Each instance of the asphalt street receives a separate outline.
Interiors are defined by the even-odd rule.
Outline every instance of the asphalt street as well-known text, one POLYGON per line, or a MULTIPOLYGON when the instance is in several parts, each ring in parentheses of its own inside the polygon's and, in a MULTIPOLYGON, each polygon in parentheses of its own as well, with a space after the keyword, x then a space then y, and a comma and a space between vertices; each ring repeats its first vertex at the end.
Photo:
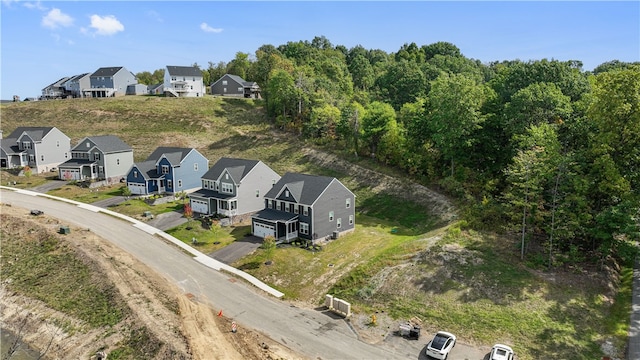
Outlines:
MULTIPOLYGON (((34 192, 29 193, 13 191, 3 187, 0 191, 0 202, 23 208, 28 212, 33 209, 38 209, 72 227, 77 227, 74 231, 91 231, 133 255, 186 293, 192 294, 200 301, 208 303, 217 311, 222 310, 224 315, 231 318, 239 324, 265 333, 275 340, 312 359, 425 359, 424 347, 432 334, 424 334, 419 341, 406 340, 399 337, 390 337, 380 344, 374 345, 360 341, 348 321, 337 317, 323 309, 318 310, 299 308, 272 296, 242 280, 214 269, 212 265, 203 265, 216 260, 204 255, 205 261, 198 261, 182 249, 162 238, 160 233, 145 231, 146 224, 142 225, 103 213, 99 207, 78 203, 74 204, 63 201, 49 199, 34 192)), ((459 342, 451 353, 450 360, 462 359, 477 360, 485 358, 486 352, 459 342)))

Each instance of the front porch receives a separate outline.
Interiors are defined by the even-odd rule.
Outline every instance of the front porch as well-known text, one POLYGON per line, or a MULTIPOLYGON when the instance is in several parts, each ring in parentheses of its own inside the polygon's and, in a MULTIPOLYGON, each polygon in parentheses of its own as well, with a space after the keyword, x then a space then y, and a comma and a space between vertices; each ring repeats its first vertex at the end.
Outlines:
POLYGON ((283 242, 288 243, 298 238, 298 234, 299 226, 298 221, 299 215, 271 209, 264 209, 252 216, 252 233, 256 236, 263 238, 267 236, 273 236, 277 242, 283 242))

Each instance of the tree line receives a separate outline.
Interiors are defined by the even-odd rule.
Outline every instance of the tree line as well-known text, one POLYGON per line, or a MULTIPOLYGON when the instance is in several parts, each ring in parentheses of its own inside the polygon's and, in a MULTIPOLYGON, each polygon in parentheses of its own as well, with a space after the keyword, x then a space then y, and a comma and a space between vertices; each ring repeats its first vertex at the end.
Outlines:
POLYGON ((611 256, 631 261, 636 252, 629 244, 640 239, 640 62, 630 63, 613 60, 599 65, 592 71, 583 71, 581 61, 536 60, 528 61, 515 60, 486 63, 465 57, 453 43, 439 42, 427 45, 405 44, 395 53, 358 46, 348 49, 321 36, 309 41, 289 42, 280 46, 263 45, 252 55, 240 52, 228 63, 210 64, 202 73, 208 85, 226 73, 238 75, 261 85, 266 110, 277 126, 300 136, 340 149, 354 156, 365 156, 403 171, 422 182, 438 186, 463 204, 465 220, 475 229, 509 232, 517 237, 522 256, 553 266, 593 259, 603 260, 611 256))

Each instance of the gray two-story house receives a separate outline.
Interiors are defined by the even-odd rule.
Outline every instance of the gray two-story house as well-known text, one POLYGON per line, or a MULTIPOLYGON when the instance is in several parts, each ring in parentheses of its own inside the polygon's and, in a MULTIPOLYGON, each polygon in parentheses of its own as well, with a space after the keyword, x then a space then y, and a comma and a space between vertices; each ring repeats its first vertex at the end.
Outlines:
POLYGON ((200 188, 200 178, 207 172, 209 163, 208 159, 195 149, 191 148, 169 147, 158 147, 145 161, 133 164, 127 173, 126 178, 127 186, 132 194, 138 195, 161 194, 167 193, 190 192, 200 188))
POLYGON ((11 168, 29 166, 33 172, 41 173, 50 171, 54 169, 70 157, 70 138, 61 131, 55 127, 18 127, 6 138, 0 139, 0 164, 6 168, 11 168))
POLYGON ((252 233, 259 237, 273 236, 277 241, 290 242, 298 238, 312 241, 324 239, 337 238, 342 234, 355 230, 355 195, 336 178, 295 173, 286 173, 265 195, 264 209, 252 216, 252 233))
POLYGON ((90 87, 83 89, 84 97, 95 97, 100 98, 122 96, 126 95, 127 89, 130 85, 137 84, 137 80, 134 74, 123 67, 105 67, 100 68, 90 75, 90 87))
POLYGON ((252 214, 264 208, 264 196, 281 177, 262 161, 222 157, 201 178, 201 189, 190 194, 190 204, 193 212, 205 215, 219 215, 233 219, 243 219, 245 215, 252 214))
POLYGON ((84 95, 82 90, 86 88, 90 88, 90 73, 84 73, 82 74, 76 75, 68 79, 64 84, 66 93, 70 96, 74 98, 80 98, 84 95))
POLYGON ((133 163, 133 149, 118 137, 113 135, 103 135, 83 138, 75 147, 71 149, 71 158, 58 166, 59 178, 63 180, 107 180, 111 182, 118 181, 124 177, 133 163))
POLYGON ((260 93, 260 88, 256 82, 250 82, 246 81, 239 76, 230 74, 226 74, 211 85, 211 95, 217 95, 248 98, 261 98, 260 93))

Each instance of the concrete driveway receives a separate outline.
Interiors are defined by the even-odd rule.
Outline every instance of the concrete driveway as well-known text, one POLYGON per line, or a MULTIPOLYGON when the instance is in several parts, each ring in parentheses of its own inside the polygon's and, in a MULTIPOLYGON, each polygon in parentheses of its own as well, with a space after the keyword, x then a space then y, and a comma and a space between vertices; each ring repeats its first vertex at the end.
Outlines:
POLYGON ((207 255, 217 260, 229 265, 241 258, 250 254, 256 250, 262 243, 262 239, 254 236, 247 236, 239 240, 237 240, 221 249, 207 255))

